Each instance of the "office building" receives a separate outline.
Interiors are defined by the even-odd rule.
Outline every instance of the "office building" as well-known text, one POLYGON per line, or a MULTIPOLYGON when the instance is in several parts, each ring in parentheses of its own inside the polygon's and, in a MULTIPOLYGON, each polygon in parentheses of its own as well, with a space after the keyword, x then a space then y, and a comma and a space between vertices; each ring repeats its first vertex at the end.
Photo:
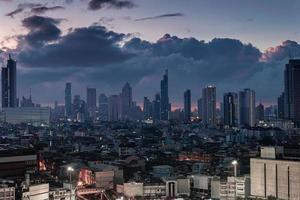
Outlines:
POLYGON ((265 115, 264 111, 265 113, 264 105, 260 103, 256 108, 256 118, 257 122, 262 121, 266 120, 265 119, 265 115))
POLYGON ((244 90, 239 92, 239 125, 241 126, 250 127, 254 127, 256 122, 255 118, 256 114, 255 109, 255 90, 245 89, 244 90))
POLYGON ((109 121, 117 121, 121 119, 121 99, 120 95, 112 95, 109 97, 108 110, 108 115, 109 121))
POLYGON ((3 108, 0 114, 1 120, 2 122, 6 122, 12 124, 18 124, 25 123, 30 124, 34 126, 47 125, 49 125, 50 121, 50 108, 48 107, 18 107, 12 108, 3 108))
POLYGON ((208 86, 202 90, 202 118, 203 124, 207 126, 214 127, 216 124, 216 87, 212 86, 208 86))
POLYGON ((88 116, 90 119, 95 120, 96 116, 97 104, 97 99, 96 88, 87 88, 87 97, 86 104, 87 108, 88 116))
POLYGON ((155 100, 153 102, 153 120, 156 120, 157 121, 161 119, 161 101, 159 93, 158 92, 155 96, 155 100))
POLYGON ((104 94, 100 94, 99 97, 99 117, 100 121, 108 121, 108 97, 104 94))
POLYGON ((283 147, 261 147, 261 158, 251 158, 250 161, 251 190, 251 196, 259 198, 266 198, 271 196, 277 199, 288 200, 295 200, 300 199, 299 185, 300 181, 299 170, 300 172, 300 161, 290 158, 286 159, 283 154, 283 147))
POLYGON ((289 119, 293 121, 296 125, 296 126, 300 126, 300 59, 290 59, 288 65, 287 63, 285 68, 284 75, 284 84, 284 114, 286 119, 289 119))
POLYGON ((171 110, 170 107, 171 107, 169 102, 168 89, 168 70, 166 70, 162 80, 161 81, 161 88, 160 101, 161 105, 160 106, 161 114, 160 119, 163 120, 168 120, 169 118, 169 111, 171 110))
POLYGON ((152 115, 152 105, 149 99, 147 98, 149 97, 144 97, 143 109, 144 117, 145 120, 150 119, 151 119, 152 115))
POLYGON ((133 106, 132 97, 132 89, 129 83, 126 83, 122 89, 121 98, 121 116, 122 120, 127 120, 131 118, 130 116, 132 107, 133 106))
POLYGON ((186 90, 184 93, 184 121, 186 122, 190 122, 191 118, 191 92, 190 90, 186 90))
POLYGON ((16 65, 16 61, 11 58, 11 55, 9 55, 9 58, 7 62, 7 66, 2 68, 2 106, 3 108, 10 107, 17 107, 17 90, 16 65))
POLYGON ((72 116, 72 94, 71 83, 66 83, 65 90, 65 112, 66 118, 71 118, 72 116))
POLYGON ((232 127, 236 126, 236 122, 237 118, 236 113, 237 95, 236 93, 228 92, 230 93, 225 93, 223 99, 223 107, 224 125, 227 126, 232 127))

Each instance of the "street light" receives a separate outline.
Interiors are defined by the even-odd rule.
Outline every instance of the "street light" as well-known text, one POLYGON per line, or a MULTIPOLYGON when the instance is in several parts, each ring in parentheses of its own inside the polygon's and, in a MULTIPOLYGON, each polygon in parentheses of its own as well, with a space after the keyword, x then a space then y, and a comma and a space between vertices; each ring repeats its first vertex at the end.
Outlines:
POLYGON ((237 167, 238 163, 237 160, 233 160, 231 164, 234 166, 234 177, 238 176, 237 175, 237 167))
POLYGON ((71 184, 72 178, 72 173, 74 170, 70 165, 67 169, 67 170, 69 173, 69 178, 70 192, 70 200, 72 199, 72 182, 71 184))

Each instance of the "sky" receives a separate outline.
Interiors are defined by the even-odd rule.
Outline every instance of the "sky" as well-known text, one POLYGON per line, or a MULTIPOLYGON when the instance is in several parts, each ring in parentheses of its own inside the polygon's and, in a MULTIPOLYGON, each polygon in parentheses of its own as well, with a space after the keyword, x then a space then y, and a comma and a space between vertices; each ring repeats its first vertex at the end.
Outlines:
POLYGON ((262 102, 266 104, 275 103, 283 88, 283 71, 289 57, 300 57, 300 47, 298 43, 300 37, 300 12, 300 1, 294 0, 150 0, 0 0, 0 53, 2 65, 4 65, 10 52, 18 63, 18 97, 27 96, 31 87, 34 103, 51 104, 57 99, 59 103, 64 104, 64 87, 66 82, 72 82, 74 95, 79 94, 85 99, 86 87, 96 87, 98 93, 118 94, 125 83, 129 82, 133 88, 134 99, 141 104, 145 95, 152 99, 160 87, 160 81, 165 69, 169 69, 169 96, 174 106, 181 106, 185 89, 191 89, 194 105, 201 94, 202 88, 211 84, 216 86, 218 101, 221 101, 223 93, 231 91, 235 92, 247 88, 255 89, 257 102, 262 102))

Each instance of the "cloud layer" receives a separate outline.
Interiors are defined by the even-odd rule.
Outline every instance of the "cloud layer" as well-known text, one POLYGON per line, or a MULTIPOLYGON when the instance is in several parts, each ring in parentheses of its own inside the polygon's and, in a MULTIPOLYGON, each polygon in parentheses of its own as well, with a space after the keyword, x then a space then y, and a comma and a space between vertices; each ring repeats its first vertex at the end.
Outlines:
POLYGON ((283 83, 282 78, 282 73, 284 65, 291 52, 296 56, 300 56, 300 45, 294 41, 285 41, 280 45, 267 49, 266 52, 262 52, 251 44, 246 44, 237 39, 223 38, 216 38, 208 42, 192 38, 181 38, 167 33, 155 42, 150 42, 122 33, 117 33, 97 24, 87 27, 80 27, 63 34, 60 28, 61 19, 56 19, 34 15, 23 20, 22 25, 28 30, 27 34, 18 36, 19 48, 15 50, 20 69, 19 76, 23 91, 30 87, 38 94, 48 90, 56 90, 55 94, 38 96, 43 102, 58 99, 62 101, 65 81, 72 81, 75 88, 75 92, 83 94, 87 86, 98 88, 99 92, 105 92, 109 94, 118 93, 122 85, 128 81, 133 85, 135 98, 140 102, 144 96, 152 97, 159 89, 159 84, 163 71, 168 67, 170 74, 170 94, 172 102, 182 102, 183 91, 191 88, 194 101, 200 97, 202 87, 211 84, 216 84, 220 100, 223 93, 229 91, 235 91, 247 87, 251 87, 257 91, 258 100, 274 101, 276 97, 281 92, 283 83))

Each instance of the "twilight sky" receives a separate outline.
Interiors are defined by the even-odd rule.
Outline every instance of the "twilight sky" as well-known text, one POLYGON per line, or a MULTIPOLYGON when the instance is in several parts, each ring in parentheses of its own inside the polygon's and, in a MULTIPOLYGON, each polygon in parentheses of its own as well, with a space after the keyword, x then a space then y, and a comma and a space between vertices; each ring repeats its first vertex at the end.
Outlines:
POLYGON ((69 81, 73 82, 73 94, 80 94, 85 98, 86 87, 96 87, 98 93, 102 92, 108 95, 118 93, 127 80, 132 86, 135 99, 140 103, 145 95, 152 98, 159 89, 159 82, 165 69, 169 68, 169 87, 171 100, 176 106, 182 103, 184 90, 191 89, 194 103, 200 96, 202 87, 211 84, 216 85, 219 100, 224 92, 235 91, 248 87, 257 91, 257 102, 275 102, 283 87, 283 68, 289 56, 300 57, 300 46, 298 42, 300 38, 300 2, 296 0, 184 0, 0 0, 0 43, 2 66, 10 51, 18 62, 18 97, 26 95, 31 87, 35 103, 51 104, 56 100, 63 104, 65 82, 69 81))

